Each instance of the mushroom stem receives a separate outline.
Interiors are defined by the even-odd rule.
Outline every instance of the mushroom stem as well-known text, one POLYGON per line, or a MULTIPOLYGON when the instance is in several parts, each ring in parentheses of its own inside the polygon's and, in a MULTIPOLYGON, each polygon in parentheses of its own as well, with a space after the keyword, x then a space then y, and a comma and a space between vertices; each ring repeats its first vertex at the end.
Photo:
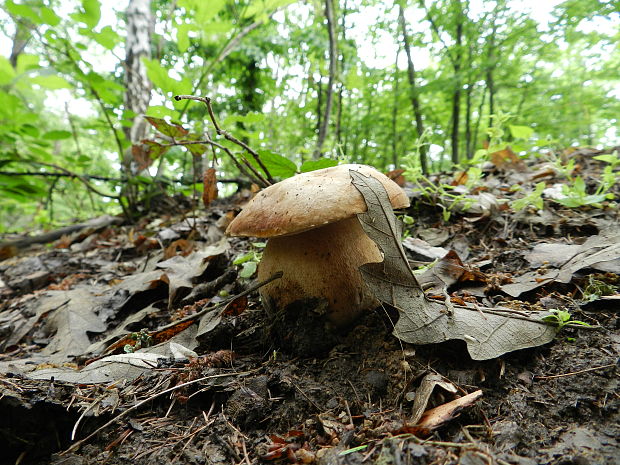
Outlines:
POLYGON ((337 327, 343 327, 353 322, 363 311, 376 307, 379 303, 365 284, 359 271, 361 265, 372 262, 381 262, 383 258, 379 248, 364 232, 356 216, 297 234, 269 238, 258 271, 258 279, 262 280, 276 272, 283 271, 283 278, 261 288, 260 293, 265 305, 273 309, 283 309, 297 300, 312 298, 326 299, 328 304, 327 319, 337 327))

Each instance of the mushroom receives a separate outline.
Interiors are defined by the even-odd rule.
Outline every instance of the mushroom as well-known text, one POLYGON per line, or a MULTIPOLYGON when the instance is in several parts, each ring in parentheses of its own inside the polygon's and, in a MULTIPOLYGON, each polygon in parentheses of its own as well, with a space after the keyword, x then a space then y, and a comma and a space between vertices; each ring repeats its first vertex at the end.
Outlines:
POLYGON ((394 208, 409 207, 408 197, 397 184, 372 167, 355 164, 346 164, 301 174, 275 184, 258 193, 229 225, 226 232, 233 236, 250 236, 268 239, 258 270, 258 279, 263 280, 281 270, 283 277, 260 288, 261 299, 268 311, 281 311, 294 302, 303 299, 327 299, 327 319, 337 327, 347 326, 364 311, 376 307, 379 302, 365 284, 358 269, 363 264, 383 261, 382 253, 376 244, 365 234, 356 215, 368 210, 362 194, 351 184, 350 169, 367 176, 372 176, 382 183, 394 208))

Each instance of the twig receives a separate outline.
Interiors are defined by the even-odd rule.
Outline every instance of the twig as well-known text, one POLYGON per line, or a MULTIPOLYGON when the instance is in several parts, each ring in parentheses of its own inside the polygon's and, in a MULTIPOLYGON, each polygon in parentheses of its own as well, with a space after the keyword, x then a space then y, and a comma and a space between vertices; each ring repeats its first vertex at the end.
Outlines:
POLYGON ((163 147, 174 146, 194 145, 199 144, 207 144, 225 151, 242 173, 251 179, 254 177, 257 183, 265 187, 269 186, 270 184, 248 161, 244 157, 242 160, 246 166, 252 173, 252 175, 249 174, 228 148, 210 139, 206 139, 201 141, 177 141, 167 144, 161 144, 163 147))
POLYGON ((282 277, 283 273, 282 271, 275 273, 267 279, 253 285, 244 291, 238 294, 220 302, 210 307, 206 307, 194 314, 159 328, 158 331, 162 331, 171 328, 188 321, 192 321, 218 308, 222 307, 235 300, 251 293, 263 286, 273 281, 282 277))
POLYGON ((60 455, 65 455, 70 452, 77 450, 83 444, 89 440, 109 426, 115 423, 143 405, 151 401, 160 396, 199 382, 211 379, 226 377, 246 375, 254 372, 257 370, 251 370, 246 372, 234 373, 226 373, 207 376, 183 383, 161 391, 139 402, 121 413, 94 431, 86 437, 76 442, 66 450, 60 453, 60 455))
POLYGON ((561 374, 555 375, 541 376, 535 375, 532 379, 539 379, 539 380, 559 378, 572 376, 588 372, 594 371, 611 367, 617 365, 614 363, 611 364, 589 368, 572 372, 561 374))
POLYGON ((86 178, 79 174, 75 173, 60 166, 54 164, 41 162, 28 161, 24 161, 24 163, 50 167, 58 170, 64 173, 69 177, 73 177, 78 179, 84 184, 87 189, 103 197, 112 198, 118 200, 120 199, 120 196, 109 194, 104 193, 98 190, 90 184, 86 178))
POLYGON ((174 96, 175 101, 186 100, 193 100, 201 102, 206 105, 209 115, 217 134, 222 136, 231 142, 239 146, 252 155, 254 159, 267 176, 268 184, 271 184, 275 182, 270 173, 260 158, 259 154, 242 141, 236 138, 231 134, 221 128, 218 124, 212 107, 211 100, 209 97, 203 97, 188 95, 178 95, 174 96))

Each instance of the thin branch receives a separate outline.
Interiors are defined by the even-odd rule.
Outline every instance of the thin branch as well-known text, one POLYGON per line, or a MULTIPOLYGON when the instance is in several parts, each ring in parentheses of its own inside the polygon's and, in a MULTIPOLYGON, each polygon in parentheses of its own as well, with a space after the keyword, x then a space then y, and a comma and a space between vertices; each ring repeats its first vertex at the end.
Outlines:
POLYGON ((24 161, 24 163, 32 164, 40 166, 45 166, 53 168, 58 170, 65 174, 68 178, 69 177, 75 178, 79 180, 84 184, 87 189, 103 197, 112 198, 118 200, 120 199, 120 196, 108 194, 102 192, 97 189, 88 182, 87 178, 79 174, 75 173, 60 166, 54 164, 41 162, 28 161, 24 161))
POLYGON ((255 167, 250 164, 246 158, 242 158, 242 162, 244 163, 245 167, 239 162, 231 151, 226 147, 210 139, 206 139, 202 141, 178 141, 168 144, 162 144, 162 146, 179 146, 201 144, 207 144, 225 151, 238 168, 243 174, 263 187, 267 187, 271 184, 257 171, 255 167), (244 168, 248 168, 252 174, 251 174, 244 168))
MULTIPOLYGON (((188 95, 177 95, 173 97, 176 101, 185 100, 193 100, 201 102, 206 105, 210 119, 215 129, 217 134, 222 136, 231 142, 241 147, 252 156, 257 163, 264 172, 267 177, 267 186, 275 182, 269 171, 260 158, 259 154, 245 143, 236 138, 231 134, 221 128, 217 122, 212 106, 210 97, 203 97, 188 95)), ((262 178, 262 176, 256 172, 260 178, 262 178)))

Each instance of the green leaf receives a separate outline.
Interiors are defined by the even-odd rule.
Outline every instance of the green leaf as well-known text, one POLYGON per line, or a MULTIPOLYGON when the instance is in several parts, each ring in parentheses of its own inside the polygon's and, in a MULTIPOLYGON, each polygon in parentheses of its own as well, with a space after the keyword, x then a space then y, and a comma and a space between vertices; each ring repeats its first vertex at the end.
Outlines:
POLYGON ((76 14, 76 19, 82 22, 92 29, 98 24, 101 16, 100 5, 99 0, 82 0, 82 7, 83 11, 77 15, 76 14))
POLYGON ((303 173, 335 166, 337 166, 339 161, 327 158, 326 158, 322 158, 317 160, 310 160, 303 163, 300 168, 300 172, 303 173))
POLYGON ((43 139, 50 140, 58 140, 67 139, 71 137, 72 133, 68 131, 64 130, 53 130, 48 132, 47 132, 43 135, 43 139))
POLYGON ((36 24, 41 24, 42 20, 37 13, 32 7, 22 4, 17 4, 12 1, 6 1, 6 8, 12 15, 29 19, 31 21, 36 24))
POLYGON ((189 31, 195 29, 194 25, 185 23, 177 25, 177 45, 179 52, 184 53, 189 48, 190 44, 189 35, 189 31))
POLYGON ((158 131, 163 134, 172 138, 179 139, 183 137, 188 134, 188 131, 181 126, 177 124, 173 123, 169 123, 163 119, 159 118, 149 117, 144 118, 158 131))
POLYGON ((255 258, 255 253, 253 252, 249 252, 236 258, 233 262, 234 265, 240 265, 245 263, 255 258))
POLYGON ((96 33, 94 32, 90 34, 90 37, 105 48, 111 51, 115 46, 121 42, 121 37, 109 26, 105 26, 107 27, 102 28, 100 32, 96 33))
POLYGON ((16 68, 17 73, 21 74, 29 70, 39 68, 39 56, 30 54, 21 54, 18 56, 16 68))
POLYGON ((296 0, 254 0, 248 4, 248 6, 244 12, 243 18, 249 18, 254 16, 267 15, 271 14, 275 10, 279 8, 291 4, 296 0))
POLYGON ((230 126, 235 123, 239 122, 247 124, 252 124, 261 122, 265 119, 265 115, 261 113, 254 112, 250 112, 245 115, 231 115, 225 118, 222 124, 225 126, 230 126))
POLYGON ((147 110, 146 115, 158 118, 168 117, 173 119, 178 117, 178 112, 165 106, 161 105, 150 106, 147 110))
POLYGON ((56 75, 42 75, 31 78, 31 82, 34 84, 37 84, 44 88, 52 90, 67 88, 71 88, 71 86, 67 80, 60 76, 56 75))
POLYGON ((177 94, 182 92, 174 92, 180 82, 168 76, 168 70, 157 60, 150 59, 143 57, 142 60, 147 70, 147 75, 153 84, 164 92, 169 93, 177 94))
POLYGON ((529 139, 532 135, 534 131, 533 130, 533 129, 527 126, 509 125, 509 128, 511 133, 514 138, 521 139, 529 139))
MULTIPOLYGON (((283 178, 287 178, 296 174, 297 168, 295 164, 284 156, 278 154, 268 150, 260 150, 258 153, 261 160, 272 176, 283 178)), ((251 157, 250 160, 255 166, 259 167, 251 157)))
POLYGON ((596 160, 602 161, 613 165, 618 164, 620 161, 620 157, 619 159, 616 155, 610 154, 605 154, 592 157, 596 160))
POLYGON ((15 72, 8 59, 3 56, 0 56, 0 85, 5 85, 11 83, 15 77, 15 72))
POLYGON ((47 7, 41 7, 39 11, 41 16, 42 22, 45 24, 52 26, 56 26, 60 23, 61 19, 51 8, 47 7))
POLYGON ((245 263, 244 263, 240 272, 239 271, 239 276, 242 278, 251 278, 254 274, 256 272, 257 266, 257 262, 253 261, 249 261, 245 263))

